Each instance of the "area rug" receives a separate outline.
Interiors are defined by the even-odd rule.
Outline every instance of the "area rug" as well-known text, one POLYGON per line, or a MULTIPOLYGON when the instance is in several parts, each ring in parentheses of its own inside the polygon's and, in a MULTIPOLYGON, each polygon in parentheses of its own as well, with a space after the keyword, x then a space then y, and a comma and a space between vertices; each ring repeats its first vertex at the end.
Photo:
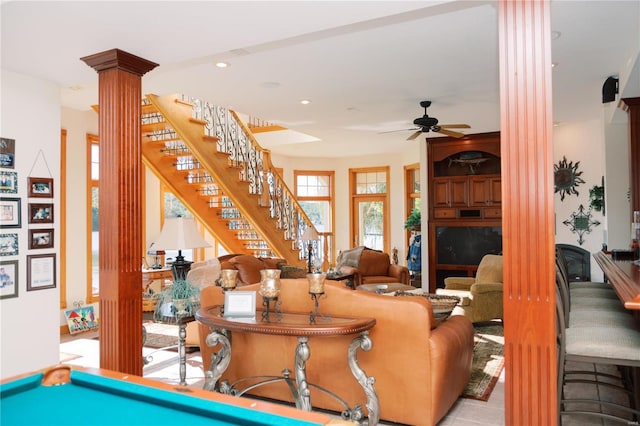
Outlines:
MULTIPOLYGON (((179 327, 175 325, 150 322, 145 322, 144 324, 146 331, 146 339, 143 347, 158 349, 163 349, 177 351, 178 349, 178 339, 179 327)), ((199 348, 194 346, 186 346, 186 353, 191 353, 199 350, 199 348)))
POLYGON ((471 378, 463 393, 462 397, 484 401, 487 401, 498 380, 504 366, 504 359, 503 348, 504 344, 503 329, 502 325, 494 322, 475 324, 473 365, 472 366, 471 378))

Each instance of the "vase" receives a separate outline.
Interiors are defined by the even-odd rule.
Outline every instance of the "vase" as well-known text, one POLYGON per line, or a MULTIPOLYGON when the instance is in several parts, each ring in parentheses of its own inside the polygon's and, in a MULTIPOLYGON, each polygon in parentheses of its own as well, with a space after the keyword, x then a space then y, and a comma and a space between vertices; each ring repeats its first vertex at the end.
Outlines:
POLYGON ((263 298, 270 299, 275 299, 279 296, 281 287, 280 276, 281 270, 277 269, 264 269, 260 271, 261 277, 260 285, 259 289, 259 293, 263 298))
POLYGON ((190 300, 188 299, 173 299, 172 303, 174 315, 177 317, 187 316, 190 312, 190 300))
POLYGON ((236 285, 237 285, 236 281, 238 270, 232 269, 223 269, 221 272, 221 286, 224 291, 229 291, 235 289, 236 285))

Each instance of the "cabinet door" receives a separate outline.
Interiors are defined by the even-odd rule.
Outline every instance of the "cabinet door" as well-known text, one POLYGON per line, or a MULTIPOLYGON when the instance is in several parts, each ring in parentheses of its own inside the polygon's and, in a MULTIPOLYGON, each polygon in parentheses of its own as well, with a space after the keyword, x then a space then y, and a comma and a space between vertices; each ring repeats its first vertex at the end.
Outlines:
POLYGON ((469 205, 468 179, 466 177, 462 178, 452 178, 450 181, 450 206, 454 206, 465 207, 469 205))
POLYGON ((434 179, 433 188, 433 199, 434 207, 450 207, 449 186, 449 179, 434 179))
POLYGON ((501 204, 501 178, 499 177, 489 178, 489 186, 491 191, 491 195, 490 200, 493 205, 501 204))
POLYGON ((471 177, 470 180, 470 206, 484 206, 488 204, 490 187, 487 179, 483 177, 471 177))

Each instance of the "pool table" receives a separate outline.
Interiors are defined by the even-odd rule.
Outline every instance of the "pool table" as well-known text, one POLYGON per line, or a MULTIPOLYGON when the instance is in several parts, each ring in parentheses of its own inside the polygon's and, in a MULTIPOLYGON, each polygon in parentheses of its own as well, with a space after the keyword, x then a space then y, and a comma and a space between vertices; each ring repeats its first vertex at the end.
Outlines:
POLYGON ((300 411, 292 407, 278 405, 267 402, 219 394, 185 386, 178 386, 104 369, 94 369, 65 365, 53 367, 4 380, 0 383, 0 425, 80 425, 84 424, 99 425, 205 425, 209 426, 226 425, 308 425, 347 424, 338 419, 332 420, 328 415, 300 411))

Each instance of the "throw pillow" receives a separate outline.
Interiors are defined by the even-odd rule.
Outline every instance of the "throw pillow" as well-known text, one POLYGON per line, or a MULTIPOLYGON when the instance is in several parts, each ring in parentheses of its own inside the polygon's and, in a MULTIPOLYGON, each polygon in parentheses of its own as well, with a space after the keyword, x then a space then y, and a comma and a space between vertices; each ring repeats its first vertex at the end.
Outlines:
POLYGON ((305 269, 290 265, 280 265, 279 268, 281 271, 281 278, 305 278, 307 273, 305 269))

